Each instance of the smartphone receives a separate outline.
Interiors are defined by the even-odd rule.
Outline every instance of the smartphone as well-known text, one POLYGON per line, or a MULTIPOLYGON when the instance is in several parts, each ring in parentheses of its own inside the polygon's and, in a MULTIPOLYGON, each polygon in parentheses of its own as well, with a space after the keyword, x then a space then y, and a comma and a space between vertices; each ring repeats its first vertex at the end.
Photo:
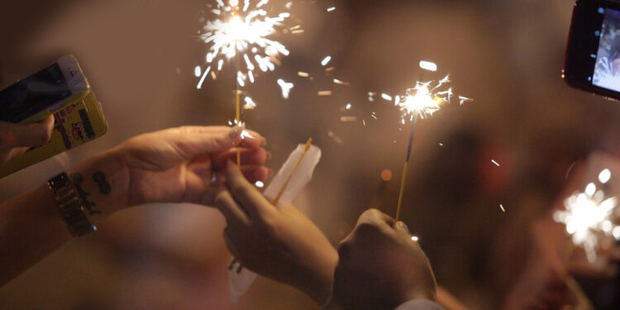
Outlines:
POLYGON ((26 123, 38 121, 49 115, 54 115, 54 127, 49 144, 38 147, 32 148, 23 154, 8 161, 4 166, 0 167, 0 178, 7 176, 27 167, 103 136, 107 131, 108 125, 103 113, 101 106, 89 84, 75 56, 66 56, 58 59, 55 63, 32 75, 0 91, 0 121, 16 123, 26 123))
POLYGON ((89 84, 77 60, 74 56, 70 55, 61 58, 51 65, 34 74, 15 83, 0 92, 0 121, 15 123, 25 123, 37 121, 59 110, 71 100, 84 95, 90 88, 89 84))
POLYGON ((574 8, 567 50, 563 77, 570 86, 611 98, 620 100, 620 1, 614 0, 577 0, 574 8))
POLYGON ((103 136, 107 132, 108 126, 100 104, 92 90, 88 90, 80 95, 66 101, 61 109, 53 113, 54 121, 54 126, 50 141, 48 144, 28 150, 27 152, 8 161, 5 165, 0 167, 0 178, 4 177, 49 158, 94 140, 103 136))

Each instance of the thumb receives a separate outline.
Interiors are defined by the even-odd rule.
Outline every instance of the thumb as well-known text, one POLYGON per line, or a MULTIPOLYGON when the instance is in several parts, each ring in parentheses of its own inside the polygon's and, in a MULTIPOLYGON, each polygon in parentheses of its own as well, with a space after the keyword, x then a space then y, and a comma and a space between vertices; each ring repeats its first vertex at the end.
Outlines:
POLYGON ((0 131, 0 145, 10 147, 33 147, 42 145, 49 142, 53 129, 54 119, 51 115, 43 120, 35 123, 27 124, 22 124, 2 123, 0 131))

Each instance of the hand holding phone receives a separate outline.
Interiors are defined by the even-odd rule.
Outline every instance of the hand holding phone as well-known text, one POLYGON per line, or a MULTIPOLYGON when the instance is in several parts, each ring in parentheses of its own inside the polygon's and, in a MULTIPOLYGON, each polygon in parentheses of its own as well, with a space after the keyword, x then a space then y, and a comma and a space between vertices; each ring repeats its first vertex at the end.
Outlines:
POLYGON ((103 115, 101 107, 94 94, 75 56, 66 56, 59 59, 52 65, 0 91, 0 125, 0 151, 0 178, 15 172, 102 136, 107 132, 107 123, 103 115), (18 141, 18 133, 26 134, 29 130, 36 131, 42 124, 46 126, 43 133, 39 132, 37 138, 25 138, 28 142, 18 141), (50 133, 49 125, 54 128, 50 133))
POLYGON ((49 142, 54 128, 54 116, 49 116, 41 121, 29 124, 17 124, 0 121, 0 166, 2 166, 11 159, 22 154, 32 147, 37 147, 45 144, 49 142))
POLYGON ((574 87, 611 98, 620 99, 620 1, 614 0, 577 0, 574 10, 567 51, 564 73, 564 78, 568 84, 574 87))

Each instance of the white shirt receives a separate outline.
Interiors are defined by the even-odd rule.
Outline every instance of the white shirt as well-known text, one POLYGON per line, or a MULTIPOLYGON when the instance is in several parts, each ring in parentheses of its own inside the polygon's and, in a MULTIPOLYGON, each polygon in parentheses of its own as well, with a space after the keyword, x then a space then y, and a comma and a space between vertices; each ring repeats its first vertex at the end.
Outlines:
POLYGON ((445 309, 436 303, 428 300, 424 300, 420 299, 421 300, 412 300, 404 303, 397 307, 395 310, 443 310, 445 309))

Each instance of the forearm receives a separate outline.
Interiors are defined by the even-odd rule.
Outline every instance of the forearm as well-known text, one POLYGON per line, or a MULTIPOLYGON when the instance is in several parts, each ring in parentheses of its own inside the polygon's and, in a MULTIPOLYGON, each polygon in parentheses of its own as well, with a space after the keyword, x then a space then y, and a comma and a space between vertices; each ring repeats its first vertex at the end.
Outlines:
POLYGON ((3 285, 43 258, 55 249, 72 238, 62 217, 56 206, 53 194, 47 187, 43 185, 34 190, 17 198, 0 205, 0 246, 3 250, 0 256, 0 285, 3 285))
MULTIPOLYGON (((4 203, 0 204, 0 246, 2 250, 0 256, 0 285, 5 284, 73 238, 55 200, 53 192, 44 184, 29 192, 4 203)), ((105 155, 100 155, 86 162, 75 169, 68 172, 76 187, 83 191, 83 195, 87 203, 88 207, 85 212, 92 224, 96 225, 119 208, 124 206, 121 195, 115 195, 115 187, 117 192, 124 186, 123 181, 119 181, 122 177, 123 170, 105 155), (97 174, 97 181, 92 177, 97 174), (106 182, 109 187, 104 186, 106 182)))

